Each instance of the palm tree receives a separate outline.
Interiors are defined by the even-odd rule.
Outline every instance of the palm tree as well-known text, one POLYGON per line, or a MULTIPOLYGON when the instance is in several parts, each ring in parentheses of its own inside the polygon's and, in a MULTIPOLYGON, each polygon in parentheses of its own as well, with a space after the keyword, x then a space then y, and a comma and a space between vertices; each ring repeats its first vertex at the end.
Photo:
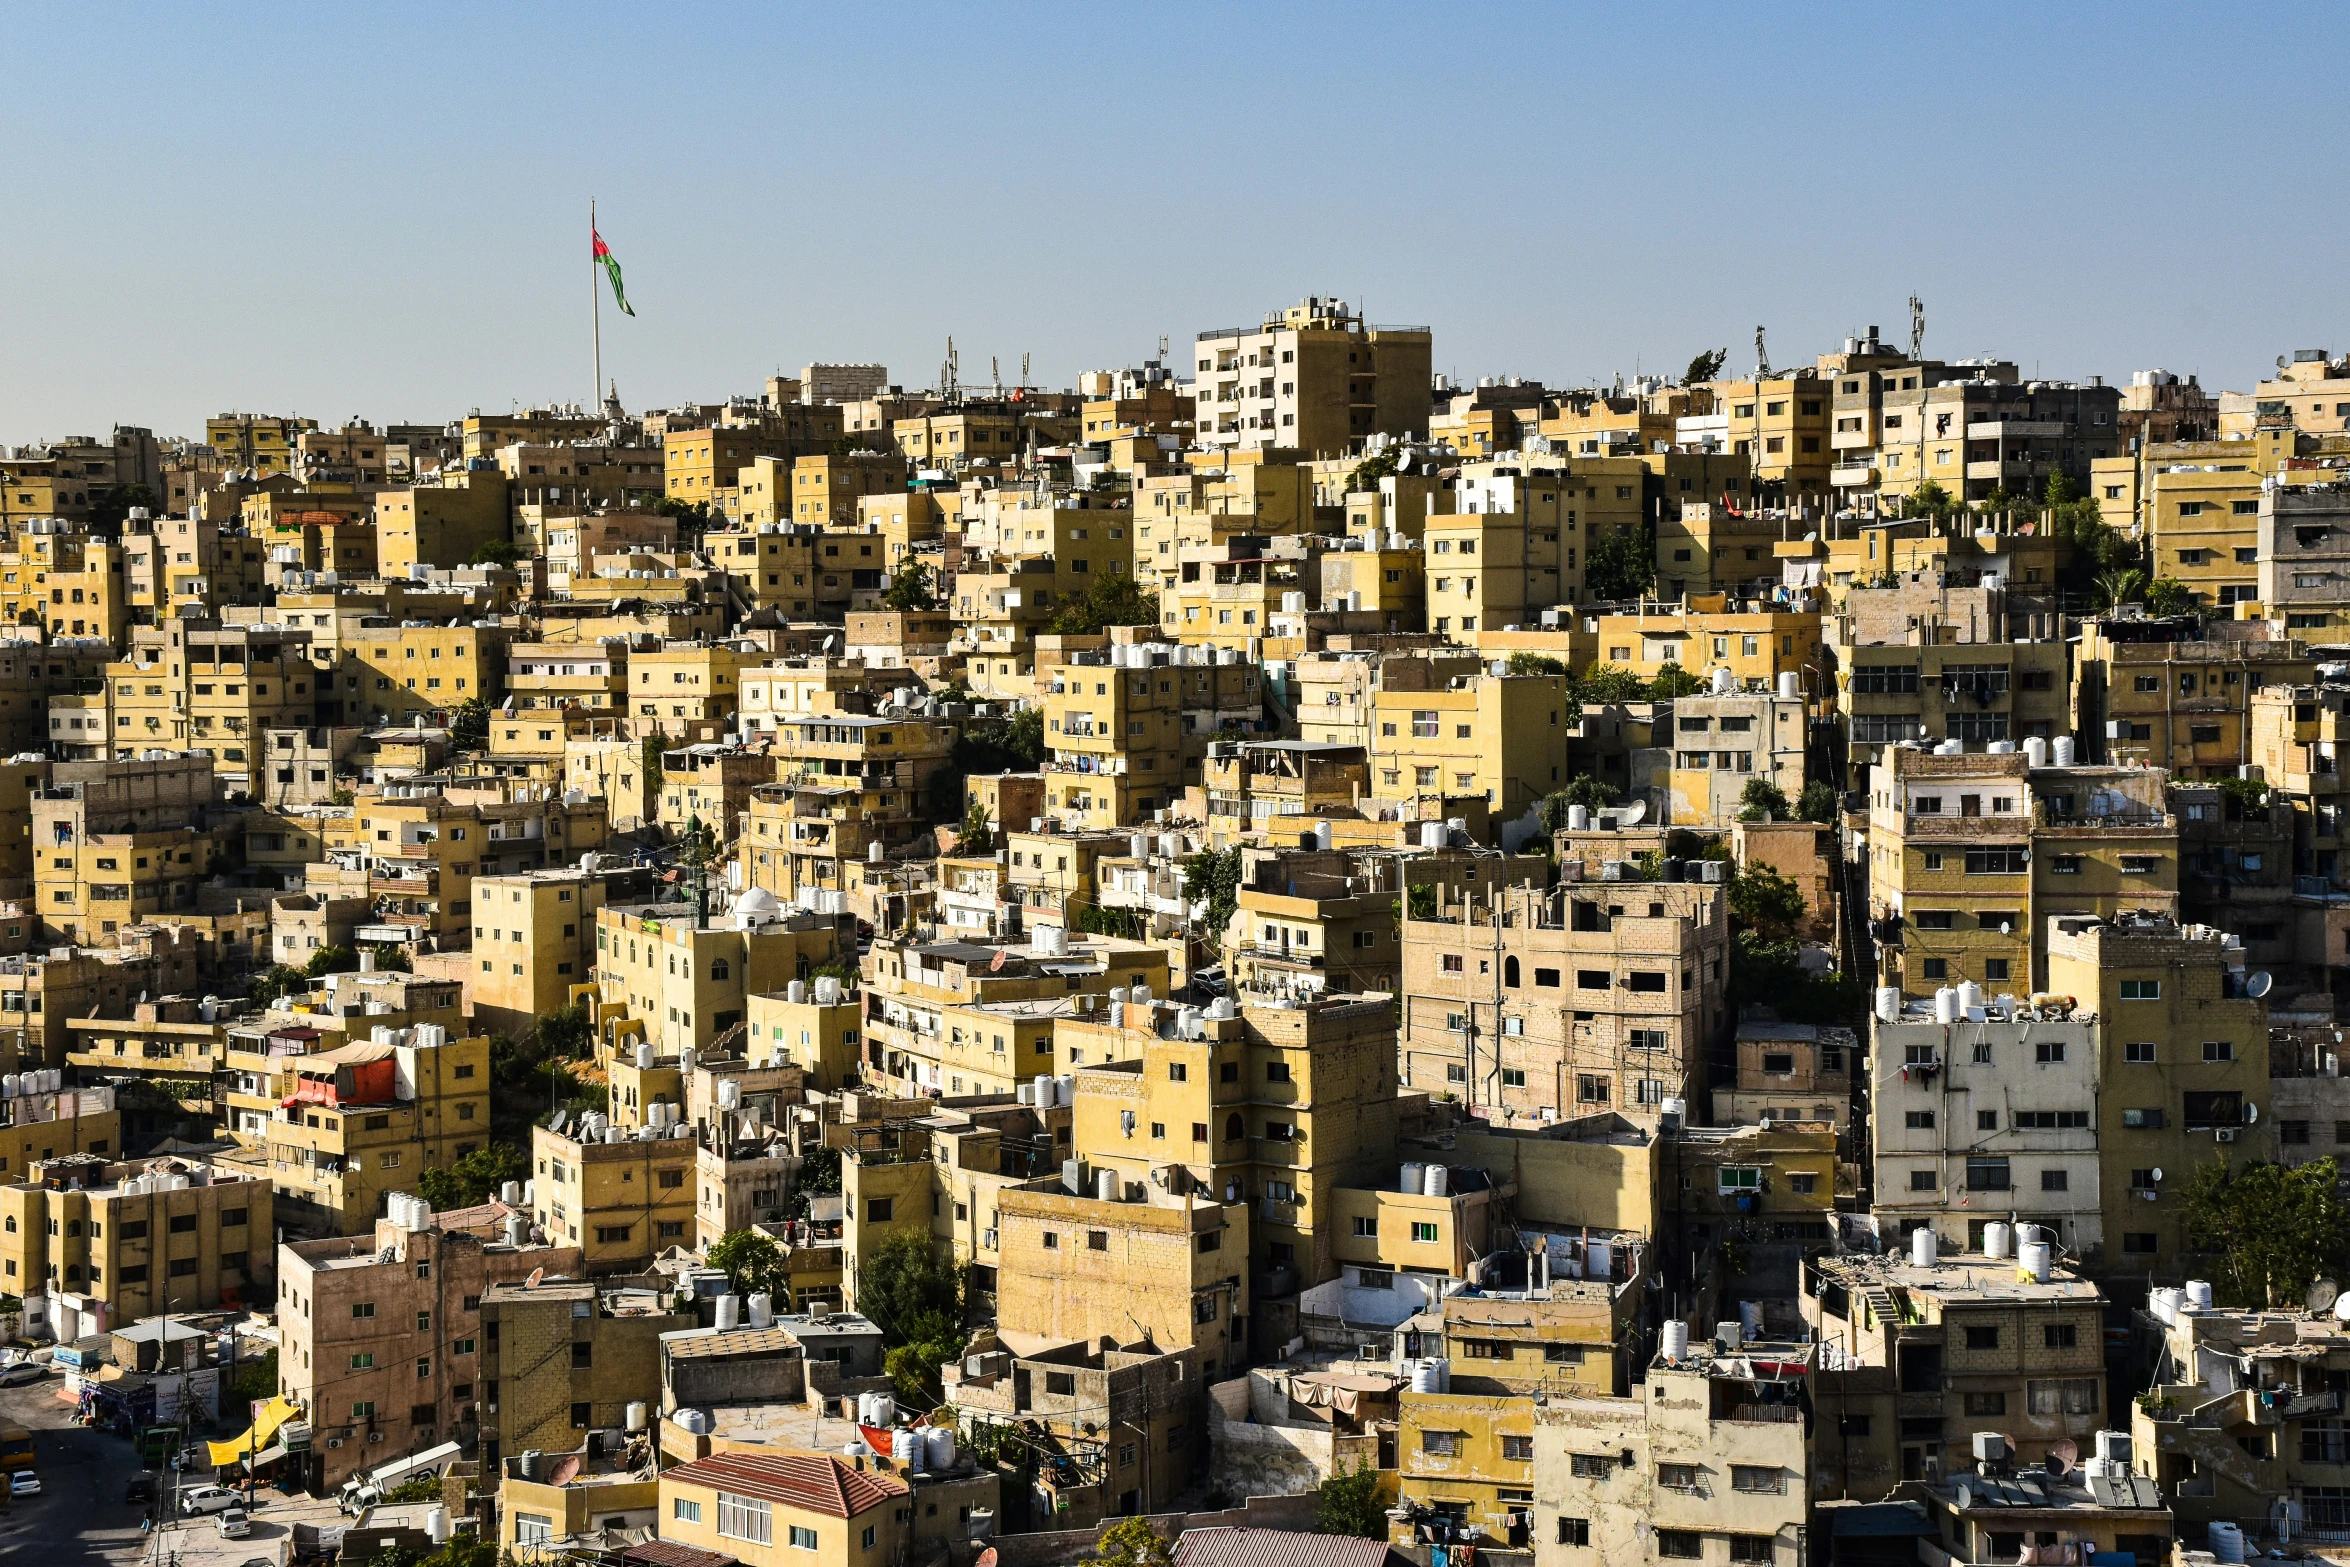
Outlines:
POLYGON ((2145 580, 2144 572, 2134 568, 2115 567, 2098 574, 2094 580, 2094 585, 2104 601, 2104 608, 2110 611, 2136 598, 2145 580))

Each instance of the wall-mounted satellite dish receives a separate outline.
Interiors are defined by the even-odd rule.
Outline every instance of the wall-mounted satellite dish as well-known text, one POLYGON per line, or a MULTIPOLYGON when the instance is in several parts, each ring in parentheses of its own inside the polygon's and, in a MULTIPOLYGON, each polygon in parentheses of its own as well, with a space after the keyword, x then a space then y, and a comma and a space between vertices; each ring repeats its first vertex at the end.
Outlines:
POLYGON ((1649 803, 1643 799, 1633 802, 1619 812, 1618 818, 1620 827, 1627 828, 1637 825, 1644 820, 1649 803))
POLYGON ((2332 1279, 2320 1278, 2312 1282, 2305 1294, 2305 1306, 2314 1313, 2322 1313, 2332 1308, 2341 1294, 2338 1285, 2332 1279))
POLYGON ((2247 979, 2245 985, 2246 994, 2253 999, 2258 999, 2266 996, 2273 986, 2273 975, 2266 971, 2253 972, 2247 979))
POLYGON ((2339 1294, 2333 1307, 2333 1312, 2338 1320, 2350 1322, 2350 1294, 2339 1294))
POLYGON ((2257 1105, 2250 1102, 2245 1102, 2244 1111, 2247 1125, 2257 1123, 2259 1113, 2257 1105))
POLYGON ((1972 1487, 1963 1479, 1955 1483, 1954 1494, 1957 1509, 1963 1513, 1972 1507, 1973 1500, 1972 1487))
POLYGON ((2159 1167, 2154 1167, 2150 1172, 2152 1180, 2158 1184, 2164 1179, 2164 1171, 2159 1167))

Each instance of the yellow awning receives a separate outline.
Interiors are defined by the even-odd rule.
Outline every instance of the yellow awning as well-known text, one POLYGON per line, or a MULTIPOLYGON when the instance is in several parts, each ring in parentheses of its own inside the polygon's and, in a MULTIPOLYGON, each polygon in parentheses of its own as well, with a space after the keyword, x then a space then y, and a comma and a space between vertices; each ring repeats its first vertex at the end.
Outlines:
POLYGON ((299 1417, 299 1406, 280 1395, 271 1400, 251 1429, 228 1440, 208 1443, 209 1456, 214 1467, 241 1463, 269 1446, 278 1429, 289 1420, 299 1417))

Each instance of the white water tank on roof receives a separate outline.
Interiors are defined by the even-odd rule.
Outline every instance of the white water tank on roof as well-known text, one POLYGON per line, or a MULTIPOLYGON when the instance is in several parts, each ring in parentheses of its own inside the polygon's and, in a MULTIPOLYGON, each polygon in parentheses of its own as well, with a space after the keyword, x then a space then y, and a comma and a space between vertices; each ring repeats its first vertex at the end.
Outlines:
POLYGON ((2185 1283, 2185 1304, 2188 1310, 2201 1312, 2213 1310, 2214 1302, 2213 1286, 2206 1280, 2191 1279, 2185 1283))
POLYGON ((1946 1025, 1958 1022, 1962 1014, 1958 991, 1951 987, 1939 987, 1934 996, 1935 1021, 1946 1025))
POLYGON ((1986 1257, 1997 1260, 2008 1258, 2013 1242, 2013 1232, 2008 1223, 1993 1221, 1986 1224, 1984 1233, 1983 1250, 1986 1257))
POLYGON ((1777 694, 1781 699, 1792 700, 1800 700, 1802 695, 1800 673, 1793 671, 1783 671, 1777 675, 1777 694))
POLYGON ((841 985, 839 979, 833 976, 820 976, 815 980, 814 997, 816 1004, 828 1006, 838 1004, 841 999, 841 985))
POLYGON ((1448 1195, 1449 1169, 1441 1163, 1430 1163, 1425 1168, 1423 1174, 1422 1195, 1430 1197, 1443 1197, 1448 1195))
POLYGON ((1441 849, 1447 846, 1447 830, 1444 823, 1436 821, 1423 821, 1420 826, 1420 846, 1424 849, 1441 849))
POLYGON ((638 1071, 648 1071, 652 1069, 656 1059, 654 1047, 650 1042, 640 1041, 634 1049, 634 1063, 638 1071))
POLYGON ((1910 1259, 1913 1266, 1927 1268, 1935 1266, 1937 1261, 1938 1241, 1936 1234, 1930 1225, 1921 1225, 1910 1234, 1910 1259))
POLYGON ((1588 831, 1591 821, 1589 807, 1579 804, 1569 805, 1568 812, 1567 826, 1570 831, 1588 831))
POLYGON ((1402 1164, 1400 1173, 1399 1190, 1404 1193, 1416 1195, 1421 1192, 1426 1165, 1422 1162, 1408 1161, 1402 1164))
POLYGON ((2030 768, 2039 769, 2047 766, 2049 757, 2049 743, 2044 737, 2032 736, 2023 740, 2023 750, 2030 768))
POLYGON ((786 992, 787 1001, 794 1004, 802 1004, 808 1002, 810 991, 806 981, 795 979, 787 983, 786 992))
POLYGON ((757 1291, 748 1297, 748 1325, 755 1329, 765 1329, 772 1325, 774 1316, 771 1294, 757 1291))
POLYGON ((733 1331, 739 1324, 740 1298, 730 1292, 721 1294, 716 1301, 714 1323, 719 1332, 733 1331))
POLYGON ((1095 1172, 1096 1189, 1095 1194, 1098 1201, 1112 1202, 1119 1199, 1119 1178, 1115 1170, 1103 1169, 1095 1172))
POLYGON ((1685 1321, 1674 1319, 1666 1322, 1662 1329, 1660 1352, 1662 1359, 1669 1363, 1677 1363, 1687 1358, 1689 1349, 1689 1328, 1685 1321))
POLYGON ((716 1097, 719 1108, 730 1111, 738 1109, 741 1104, 741 1086, 739 1080, 730 1077, 719 1080, 716 1089, 716 1097))
POLYGON ((929 1429, 927 1436, 927 1466, 934 1471, 951 1470, 956 1464, 958 1451, 955 1429, 951 1426, 934 1426, 929 1429))
POLYGON ((1877 987, 1874 998, 1874 1014, 1880 1021, 1889 1022, 1897 1021, 1900 1013, 1901 993, 1898 987, 1877 987))
POLYGON ((2036 1282, 2046 1282, 2052 1277, 2053 1261, 2053 1248, 2046 1242, 2036 1242, 2019 1248, 2018 1258, 2019 1270, 2036 1282))
POLYGON ((2075 765, 2077 743, 2071 735, 2055 737, 2051 747, 2051 764, 2056 767, 2067 768, 2075 765))
POLYGON ((1717 666, 1711 673, 1711 694, 1715 696, 1726 696, 1734 693, 1736 688, 1736 677, 1727 666, 1717 666))

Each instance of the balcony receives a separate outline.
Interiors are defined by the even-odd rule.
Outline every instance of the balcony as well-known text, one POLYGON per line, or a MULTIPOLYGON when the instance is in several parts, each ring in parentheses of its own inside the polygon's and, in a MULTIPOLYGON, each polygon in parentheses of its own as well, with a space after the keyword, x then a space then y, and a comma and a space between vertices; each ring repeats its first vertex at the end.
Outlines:
POLYGON ((1875 486, 1880 480, 1880 471, 1872 464, 1865 461, 1838 465, 1831 468, 1830 479, 1833 486, 1841 488, 1846 487, 1875 486))

